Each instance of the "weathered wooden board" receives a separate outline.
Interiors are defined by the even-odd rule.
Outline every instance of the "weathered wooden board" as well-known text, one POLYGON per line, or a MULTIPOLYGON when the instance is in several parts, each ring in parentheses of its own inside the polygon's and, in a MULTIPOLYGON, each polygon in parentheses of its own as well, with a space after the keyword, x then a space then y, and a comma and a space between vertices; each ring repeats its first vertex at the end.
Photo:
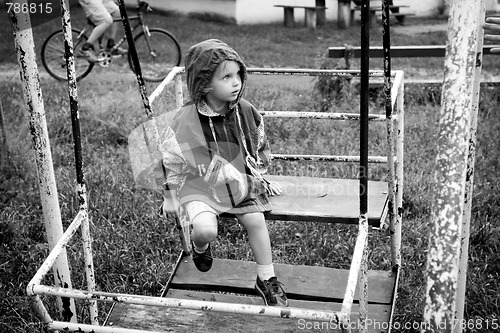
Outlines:
MULTIPOLYGON (((182 261, 172 281, 172 288, 182 289, 222 291, 249 294, 255 294, 254 289, 256 274, 256 267, 254 262, 238 260, 222 259, 215 259, 211 270, 205 273, 198 271, 189 256, 182 261)), ((341 302, 344 297, 349 271, 324 267, 315 266, 295 265, 275 264, 275 270, 280 281, 284 284, 287 295, 291 299, 341 302)), ((368 296, 369 303, 390 304, 393 296, 396 274, 389 271, 377 271, 371 270, 368 274, 369 291, 368 296)), ((359 297, 356 291, 355 300, 359 297)))
MULTIPOLYGON (((271 197, 272 211, 266 215, 267 220, 310 221, 332 223, 340 223, 357 224, 359 220, 359 184, 358 180, 309 177, 279 176, 267 175, 267 179, 278 182, 283 187, 283 195, 271 197)), ((369 181, 368 186, 368 214, 369 224, 373 226, 379 226, 381 219, 385 216, 388 197, 388 186, 386 182, 369 181)))
MULTIPOLYGON (((191 310, 117 303, 107 321, 107 326, 118 326, 132 329, 149 330, 168 332, 285 332, 340 332, 335 322, 318 322, 295 319, 277 318, 226 313, 220 313, 212 311, 191 310)), ((174 291, 168 295, 176 298, 204 300, 215 300, 225 302, 243 304, 258 304, 260 298, 189 291, 174 291)), ((391 305, 369 305, 368 312, 369 323, 367 332, 384 332, 380 328, 388 327, 391 309, 391 305)), ((325 305, 317 302, 311 302, 290 300, 291 306, 309 308, 324 308, 325 305)), ((353 332, 357 332, 358 314, 352 314, 351 320, 353 332)), ((337 311, 341 309, 341 303, 327 304, 332 310, 337 311)), ((358 312, 358 304, 353 304, 353 312, 358 312)))

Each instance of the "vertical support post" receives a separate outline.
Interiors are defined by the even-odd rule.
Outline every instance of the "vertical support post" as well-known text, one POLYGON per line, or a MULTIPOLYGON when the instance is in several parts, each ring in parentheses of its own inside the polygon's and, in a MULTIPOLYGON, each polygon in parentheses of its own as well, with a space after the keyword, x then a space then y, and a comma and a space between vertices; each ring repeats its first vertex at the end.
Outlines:
MULTIPOLYGON (((317 26, 321 26, 325 25, 326 21, 326 9, 319 9, 317 12, 317 26)), ((326 0, 316 0, 315 2, 315 6, 320 7, 326 7, 326 0)))
MULTIPOLYGON (((61 7, 62 25, 65 43, 64 43, 68 82, 68 92, 69 96, 71 117, 74 148, 76 177, 77 182, 76 189, 79 206, 79 210, 84 211, 84 217, 81 225, 87 288, 90 292, 94 292, 96 288, 92 248, 92 240, 90 230, 88 212, 87 196, 84 171, 83 170, 83 162, 81 136, 79 117, 78 95, 74 54, 70 13, 66 0, 61 0, 61 7)), ((98 326, 98 310, 97 301, 89 301, 89 311, 91 323, 98 326)))
POLYGON ((403 207, 404 177, 404 97, 404 83, 402 79, 401 81, 396 102, 396 113, 395 117, 396 125, 395 135, 396 139, 396 158, 394 162, 395 174, 395 203, 394 211, 395 215, 394 224, 391 230, 391 256, 394 271, 400 267, 401 267, 401 251, 403 207))
MULTIPOLYGON (((42 209, 49 247, 52 249, 63 234, 63 230, 60 209, 51 153, 39 74, 34 47, 34 43, 29 13, 10 11, 9 16, 14 36, 15 45, 22 83, 24 99, 28 108, 29 125, 36 162, 42 209)), ((56 261, 53 267, 54 283, 58 286, 66 288, 72 288, 69 265, 66 251, 63 251, 56 261)), ((65 321, 76 322, 76 310, 74 300, 67 298, 58 298, 59 308, 65 321)), ((27 0, 19 0, 21 8, 28 7, 27 0)))
POLYGON ((312 29, 316 29, 317 21, 317 14, 315 9, 305 8, 305 15, 304 22, 305 26, 312 29))
POLYGON ((295 23, 294 14, 294 8, 292 7, 284 7, 284 26, 287 27, 294 27, 295 23))
POLYGON ((147 94, 145 82, 142 75, 142 71, 138 57, 137 51, 134 40, 128 16, 125 5, 124 0, 120 0, 118 1, 121 17, 122 22, 129 47, 129 52, 132 59, 133 66, 136 76, 139 88, 142 101, 148 118, 152 119, 153 115, 147 94))
POLYGON ((484 18, 484 6, 481 0, 458 0, 451 2, 443 88, 439 127, 438 148, 436 163, 435 182, 440 185, 435 187, 433 195, 431 214, 432 221, 428 251, 426 301, 424 312, 425 327, 427 332, 452 332, 456 309, 462 225, 464 219, 465 193, 469 150, 471 114, 473 110, 472 99, 474 92, 474 73, 476 66, 479 34, 484 18))
POLYGON ((0 156, 1 160, 0 161, 0 165, 4 163, 4 162, 9 163, 10 161, 10 146, 8 141, 5 123, 5 119, 3 109, 2 99, 0 97, 0 130, 2 133, 0 145, 0 156))
MULTIPOLYGON (((368 117, 369 111, 369 69, 370 25, 368 21, 370 9, 370 0, 363 0, 361 12, 361 50, 362 54, 361 61, 361 74, 360 119, 360 144, 359 189, 360 211, 359 219, 360 233, 362 229, 367 233, 368 231, 367 215, 368 211, 368 159, 369 151, 368 147, 369 125, 368 117)), ((366 332, 364 325, 366 322, 368 310, 367 304, 368 282, 367 276, 368 264, 367 252, 368 236, 363 245, 363 255, 360 270, 360 297, 360 310, 361 332, 366 332)))
POLYGON ((351 26, 352 22, 351 4, 351 0, 338 0, 338 18, 337 22, 338 28, 343 29, 345 29, 351 26))
POLYGON ((182 79, 180 74, 177 74, 174 79, 174 89, 176 105, 176 109, 180 109, 183 105, 184 103, 183 94, 182 83, 182 79))
MULTIPOLYGON (((363 253, 360 267, 358 287, 359 285, 359 333, 367 333, 368 301, 368 236, 364 242, 363 253)), ((360 221, 364 228, 368 229, 368 221, 366 220, 364 221, 360 221)))
POLYGON ((360 150, 359 183, 360 216, 365 215, 368 209, 368 135, 369 123, 368 119, 369 107, 369 52, 370 42, 369 38, 370 34, 370 25, 368 21, 370 10, 370 0, 363 0, 361 12, 362 16, 361 33, 361 66, 360 111, 360 150))
MULTIPOLYGON (((456 323, 462 323, 464 318, 467 268, 468 264, 468 257, 470 230, 471 214, 473 193, 474 175, 475 159, 477 136, 477 129, 478 115, 482 62, 483 36, 483 29, 479 28, 477 32, 476 66, 474 71, 473 82, 472 108, 470 116, 470 133, 468 145, 469 145, 467 163, 465 193, 465 205, 462 224, 461 247, 459 262, 458 282, 456 304, 456 323)), ((456 325, 454 333, 462 333, 462 325, 456 325)), ((480 20, 484 15, 485 8, 481 9, 479 14, 480 20)))
POLYGON ((391 45, 389 19, 389 0, 384 0, 382 9, 383 35, 384 76, 384 83, 385 105, 387 133, 388 149, 388 191, 389 201, 388 205, 389 225, 391 237, 391 254, 392 270, 397 271, 400 264, 399 252, 396 240, 397 212, 396 195, 397 191, 396 187, 395 160, 394 125, 391 89, 391 58, 390 49, 391 45))

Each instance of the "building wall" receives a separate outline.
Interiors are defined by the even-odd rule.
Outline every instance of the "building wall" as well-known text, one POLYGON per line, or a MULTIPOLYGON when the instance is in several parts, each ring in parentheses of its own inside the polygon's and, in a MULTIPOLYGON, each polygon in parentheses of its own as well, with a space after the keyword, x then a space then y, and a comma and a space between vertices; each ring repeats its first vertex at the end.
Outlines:
MULTIPOLYGON (((184 14, 191 13, 211 13, 226 16, 232 19, 236 18, 236 8, 237 0, 145 0, 154 8, 176 11, 184 14)), ((125 3, 129 5, 133 5, 137 4, 137 0, 125 0, 125 3)))
MULTIPOLYGON (((314 5, 315 0, 148 0, 152 7, 156 7, 166 10, 174 10, 183 13, 189 13, 193 12, 202 13, 212 13, 225 16, 235 21, 239 24, 253 24, 277 22, 283 22, 283 9, 275 7, 273 5, 285 4, 309 6, 314 5)), ((437 14, 449 0, 394 0, 395 5, 402 4, 409 5, 411 8, 404 9, 420 16, 432 16, 437 14)), ((338 4, 337 0, 326 0, 326 17, 328 21, 336 21, 338 4)), ((304 9, 295 9, 295 20, 301 22, 304 18, 304 9)), ((494 7, 499 0, 486 0, 487 7, 494 7)), ((128 4, 135 4, 138 0, 124 0, 128 4)))

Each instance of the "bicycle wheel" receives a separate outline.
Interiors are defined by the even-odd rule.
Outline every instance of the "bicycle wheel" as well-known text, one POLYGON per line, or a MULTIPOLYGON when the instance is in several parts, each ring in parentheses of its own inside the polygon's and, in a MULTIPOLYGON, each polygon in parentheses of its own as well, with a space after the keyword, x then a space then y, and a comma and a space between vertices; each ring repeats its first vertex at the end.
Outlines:
MULTIPOLYGON (((157 28, 149 29, 150 35, 146 36, 143 30, 134 38, 134 40, 144 80, 153 81, 162 81, 174 66, 178 66, 181 61, 181 52, 180 47, 175 37, 165 30, 157 28)), ((135 72, 131 56, 129 51, 128 61, 131 69, 135 72)))
MULTIPOLYGON (((62 29, 51 34, 44 42, 41 51, 41 57, 43 65, 49 74, 57 80, 67 80, 67 69, 64 46, 64 34, 62 29)), ((87 38, 83 33, 79 38, 81 31, 74 29, 72 29, 73 46, 75 55, 75 68, 77 81, 88 75, 92 69, 94 65, 93 63, 89 63, 83 56, 79 56, 78 53, 85 42, 86 42, 87 38)))

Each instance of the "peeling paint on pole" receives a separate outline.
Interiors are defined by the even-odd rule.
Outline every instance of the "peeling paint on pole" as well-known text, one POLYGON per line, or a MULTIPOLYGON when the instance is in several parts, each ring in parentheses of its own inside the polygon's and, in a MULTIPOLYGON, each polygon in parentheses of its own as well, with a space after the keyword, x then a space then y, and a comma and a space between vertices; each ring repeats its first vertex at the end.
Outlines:
POLYGON ((463 219, 466 173, 469 144, 470 129, 469 125, 472 109, 472 99, 478 37, 477 31, 481 28, 481 12, 484 14, 482 0, 457 0, 451 3, 447 47, 445 62, 445 74, 442 95, 443 102, 440 115, 438 146, 438 152, 436 160, 435 187, 433 194, 433 205, 431 213, 431 227, 427 267, 428 274, 424 315, 426 332, 451 332, 455 313, 455 307, 458 273, 458 260, 460 252, 462 223, 463 219))
MULTIPOLYGON (((477 137, 477 128, 480 88, 482 64, 483 36, 483 29, 479 28, 478 31, 476 58, 476 63, 473 86, 472 107, 470 118, 470 124, 469 148, 467 165, 465 195, 464 201, 465 205, 462 225, 461 246, 457 294, 455 311, 457 322, 461 323, 464 317, 465 306, 466 283, 468 260, 468 254, 472 203, 473 193, 475 157, 477 137)), ((459 333, 463 331, 462 325, 456 325, 454 332, 459 333)), ((479 14, 480 21, 484 17, 485 9, 483 7, 479 14)))
MULTIPOLYGON (((76 187, 76 193, 78 198, 79 210, 83 211, 82 234, 84 258, 87 286, 88 290, 92 292, 96 290, 95 274, 94 269, 92 247, 92 240, 90 231, 85 176, 83 168, 83 153, 81 137, 77 83, 76 74, 70 11, 65 0, 60 1, 61 10, 62 26, 64 33, 64 44, 68 82, 68 89, 74 148, 76 178, 77 182, 76 187)), ((98 325, 98 309, 96 301, 89 301, 89 315, 92 324, 98 325)))
MULTIPOLYGON (((10 11, 9 16, 11 21, 21 78, 24 98, 28 108, 29 125, 35 156, 43 216, 49 247, 53 248, 63 233, 59 203, 50 147, 39 75, 34 47, 34 43, 29 13, 10 11)), ((71 288, 70 272, 66 252, 64 251, 53 266, 55 285, 71 288)), ((64 303, 59 299, 59 307, 65 318, 72 321, 76 321, 76 312, 73 300, 64 303)), ((27 6, 27 0, 20 0, 20 6, 27 6)))

